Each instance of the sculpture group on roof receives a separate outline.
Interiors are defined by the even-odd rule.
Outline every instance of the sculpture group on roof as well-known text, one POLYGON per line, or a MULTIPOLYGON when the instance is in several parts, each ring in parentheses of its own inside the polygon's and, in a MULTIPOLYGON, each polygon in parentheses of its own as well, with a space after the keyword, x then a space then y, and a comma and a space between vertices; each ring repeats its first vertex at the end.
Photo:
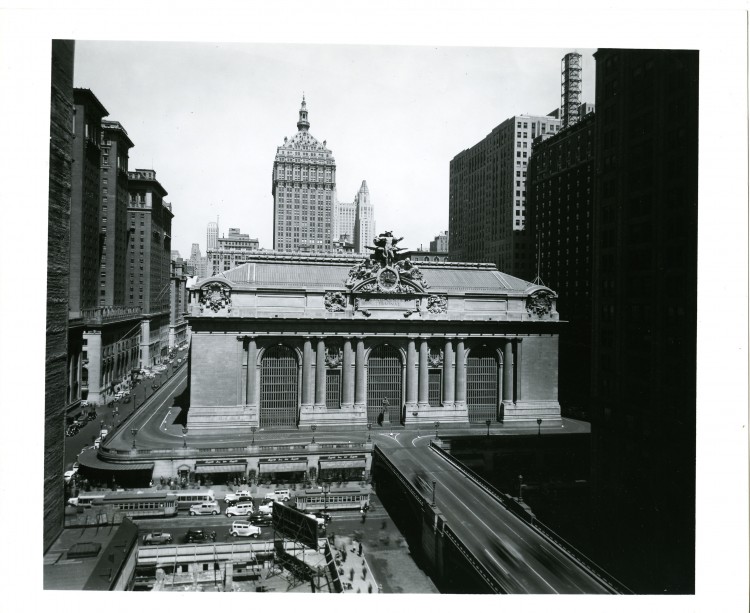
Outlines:
POLYGON ((407 280, 420 289, 424 290, 429 287, 425 281, 421 272, 417 266, 413 264, 409 258, 399 259, 399 252, 405 250, 397 245, 404 237, 394 237, 392 231, 386 231, 373 239, 374 246, 365 246, 374 252, 350 269, 346 285, 351 288, 366 280, 378 280, 378 284, 359 286, 392 293, 409 293, 415 290, 408 285, 401 284, 401 280, 407 280))

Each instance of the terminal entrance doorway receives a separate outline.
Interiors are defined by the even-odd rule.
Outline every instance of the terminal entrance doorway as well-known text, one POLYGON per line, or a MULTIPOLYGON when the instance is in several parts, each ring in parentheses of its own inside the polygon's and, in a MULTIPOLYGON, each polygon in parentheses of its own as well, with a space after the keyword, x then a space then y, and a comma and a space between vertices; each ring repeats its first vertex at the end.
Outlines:
POLYGON ((400 418, 402 399, 402 365, 400 353, 393 347, 387 344, 383 344, 374 348, 370 354, 368 361, 367 384, 367 414, 368 422, 374 424, 378 422, 378 415, 386 409, 388 413, 388 419, 393 423, 400 424, 400 418))

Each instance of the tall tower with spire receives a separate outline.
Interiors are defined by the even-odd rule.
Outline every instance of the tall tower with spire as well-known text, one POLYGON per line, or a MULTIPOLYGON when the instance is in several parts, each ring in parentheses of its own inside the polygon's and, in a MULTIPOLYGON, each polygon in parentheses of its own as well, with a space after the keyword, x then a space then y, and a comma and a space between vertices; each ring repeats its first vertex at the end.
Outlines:
POLYGON ((375 234, 375 222, 373 212, 373 207, 370 198, 369 190, 366 181, 363 180, 360 188, 355 198, 354 245, 356 253, 365 253, 367 245, 372 245, 375 234))
POLYGON ((309 133, 309 122, 306 101, 303 94, 297 125, 298 132, 290 139, 285 137, 283 145, 277 147, 272 176, 272 194, 274 199, 273 246, 276 251, 329 252, 333 249, 333 213, 336 202, 336 167, 335 160, 325 141, 321 143, 309 133))

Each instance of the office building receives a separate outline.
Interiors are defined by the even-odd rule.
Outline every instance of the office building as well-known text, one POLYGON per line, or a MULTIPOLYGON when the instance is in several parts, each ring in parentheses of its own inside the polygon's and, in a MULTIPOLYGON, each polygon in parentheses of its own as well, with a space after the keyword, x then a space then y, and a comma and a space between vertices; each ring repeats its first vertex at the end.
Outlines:
POLYGON ((74 41, 52 40, 51 67, 51 97, 50 122, 47 263, 44 435, 43 528, 42 538, 44 551, 48 550, 63 529, 65 502, 64 481, 65 416, 68 403, 68 323, 70 268, 71 261, 69 257, 73 146, 74 135, 71 131, 74 115, 73 73, 75 46, 74 41))
POLYGON ((641 590, 663 593, 690 593, 694 592, 695 532, 695 477, 698 140, 698 51, 600 49, 596 53, 596 109, 593 237, 592 430, 598 503, 597 519, 617 527, 608 543, 610 550, 625 549, 639 565, 622 568, 621 578, 627 582, 636 569, 640 572, 641 590))
POLYGON ((446 229, 446 231, 442 231, 430 242, 430 246, 429 248, 430 252, 449 253, 449 233, 446 229))
POLYGON ((129 173, 130 202, 129 207, 129 267, 128 304, 143 309, 139 355, 141 367, 150 366, 160 362, 168 353, 170 316, 170 284, 171 224, 173 216, 171 204, 164 200, 167 192, 158 181, 154 169, 137 169, 129 173))
POLYGON ((128 184, 128 164, 129 150, 134 146, 123 126, 117 121, 101 120, 101 175, 100 198, 101 232, 103 239, 100 268, 99 306, 124 306, 127 274, 126 260, 127 248, 127 208, 129 199, 128 184))
POLYGON ((220 272, 240 265, 248 261, 249 255, 259 249, 259 242, 257 238, 251 238, 247 233, 241 233, 240 228, 228 228, 228 236, 217 239, 217 248, 207 250, 206 259, 208 272, 211 274, 216 274, 220 272))
POLYGON ((207 225, 207 239, 206 246, 207 250, 212 249, 216 249, 218 246, 219 231, 218 222, 209 222, 207 225))
POLYGON ((537 136, 559 132, 560 120, 551 116, 520 115, 509 118, 494 129, 485 139, 454 157, 450 164, 449 207, 450 261, 493 262, 502 272, 521 278, 534 278, 535 262, 533 243, 525 230, 526 220, 526 180, 528 160, 531 154, 533 141, 537 136))
POLYGON ((188 304, 187 287, 187 278, 186 263, 180 256, 171 258, 170 265, 170 315, 168 344, 169 350, 173 350, 179 345, 186 341, 188 336, 188 326, 186 317, 188 304))
POLYGON ((575 123, 555 134, 538 136, 528 165, 527 188, 527 231, 534 240, 537 264, 536 275, 558 293, 558 310, 567 324, 560 334, 560 400, 563 414, 574 417, 586 417, 590 405, 591 371, 591 299, 594 190, 595 169, 594 160, 595 115, 590 113, 583 116, 578 116, 575 123))
POLYGON ((307 107, 303 96, 297 124, 298 132, 290 139, 284 137, 284 144, 278 147, 273 166, 272 193, 274 199, 273 246, 275 251, 331 252, 333 248, 333 235, 333 213, 336 200, 336 165, 332 153, 326 146, 326 141, 320 142, 310 134, 307 107))
POLYGON ((338 244, 336 251, 348 250, 347 245, 352 243, 352 251, 361 254, 367 254, 366 245, 372 246, 375 235, 375 228, 374 211, 370 196, 369 189, 365 180, 363 180, 359 190, 351 203, 336 202, 334 220, 334 237, 338 244))

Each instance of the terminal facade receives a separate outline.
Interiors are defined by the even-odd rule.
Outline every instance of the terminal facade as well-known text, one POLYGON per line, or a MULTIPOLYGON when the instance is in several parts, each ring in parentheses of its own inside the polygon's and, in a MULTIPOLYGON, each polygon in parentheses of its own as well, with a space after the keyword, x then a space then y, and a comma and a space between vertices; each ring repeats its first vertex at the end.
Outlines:
POLYGON ((490 264, 427 262, 416 264, 402 254, 398 239, 388 231, 375 239, 370 257, 258 253, 245 264, 201 281, 192 288, 190 323, 192 331, 189 380, 190 405, 187 424, 191 433, 253 433, 257 430, 316 427, 362 430, 369 427, 454 425, 515 420, 560 419, 557 382, 559 318, 556 308, 556 294, 550 289, 502 273, 490 264))

